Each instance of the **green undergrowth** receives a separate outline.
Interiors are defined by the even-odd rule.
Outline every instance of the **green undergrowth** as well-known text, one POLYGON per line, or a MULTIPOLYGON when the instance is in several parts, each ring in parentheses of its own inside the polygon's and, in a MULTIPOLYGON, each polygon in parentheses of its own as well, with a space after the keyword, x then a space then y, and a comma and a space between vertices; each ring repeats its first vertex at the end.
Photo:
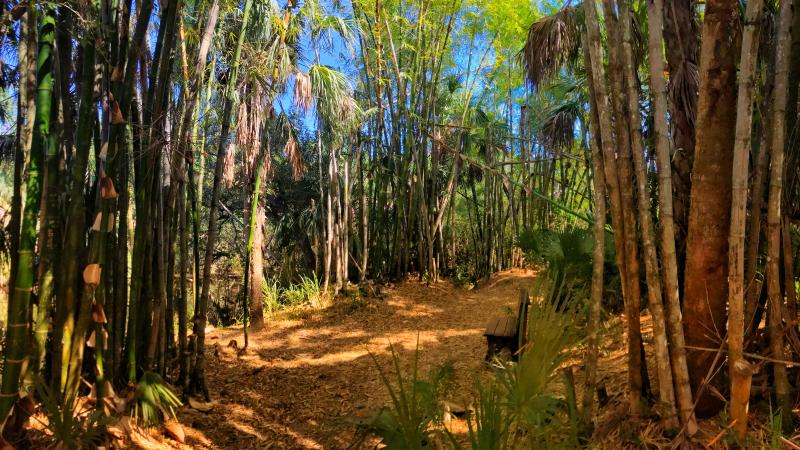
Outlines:
MULTIPOLYGON (((539 294, 529 309, 527 343, 516 362, 496 359, 490 366, 488 376, 475 375, 471 405, 466 415, 467 433, 457 434, 450 432, 441 406, 453 391, 440 388, 448 363, 425 373, 419 368, 419 346, 414 352, 410 368, 405 370, 399 352, 391 346, 391 364, 387 368, 372 356, 385 389, 391 400, 364 428, 361 441, 353 445, 355 449, 369 433, 378 436, 387 449, 511 450, 537 448, 574 448, 579 445, 578 415, 574 397, 557 391, 562 368, 571 349, 580 343, 580 331, 576 325, 582 312, 571 298, 560 304, 542 301, 546 296, 539 294)), ((545 281, 536 288, 545 294, 551 282, 545 281)))

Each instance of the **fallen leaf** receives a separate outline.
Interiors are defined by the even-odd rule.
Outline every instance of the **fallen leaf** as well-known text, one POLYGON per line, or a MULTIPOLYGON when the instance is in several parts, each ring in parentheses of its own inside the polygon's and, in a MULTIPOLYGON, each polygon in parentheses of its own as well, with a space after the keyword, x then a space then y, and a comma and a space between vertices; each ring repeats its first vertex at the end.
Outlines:
POLYGON ((185 433, 183 428, 181 424, 174 420, 169 420, 164 423, 164 431, 167 436, 171 438, 180 443, 185 443, 185 433))

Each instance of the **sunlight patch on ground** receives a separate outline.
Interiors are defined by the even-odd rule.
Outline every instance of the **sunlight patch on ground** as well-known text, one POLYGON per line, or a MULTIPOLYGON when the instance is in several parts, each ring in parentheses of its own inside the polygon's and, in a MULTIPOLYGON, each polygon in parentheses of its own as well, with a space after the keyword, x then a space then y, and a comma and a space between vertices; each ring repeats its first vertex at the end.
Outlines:
MULTIPOLYGON (((390 401, 379 375, 379 368, 395 383, 390 343, 394 345, 404 374, 414 365, 415 350, 419 344, 419 370, 424 374, 448 361, 454 365, 457 388, 451 400, 465 405, 470 401, 476 377, 487 373, 483 361, 487 346, 482 332, 491 317, 503 314, 517 303, 520 288, 531 288, 534 275, 509 270, 483 287, 468 291, 444 282, 429 285, 415 280, 403 282, 387 288, 383 298, 367 298, 362 307, 353 309, 346 299, 327 308, 310 312, 303 320, 285 319, 268 321, 264 330, 250 333, 250 348, 242 353, 243 333, 241 327, 214 330, 209 337, 208 368, 209 385, 213 396, 226 402, 202 419, 220 426, 204 428, 213 448, 259 448, 304 449, 345 449, 356 436, 356 418, 368 417, 390 401), (230 435, 241 435, 242 439, 232 439, 230 435)), ((464 432, 462 423, 453 423, 454 434, 464 432)))

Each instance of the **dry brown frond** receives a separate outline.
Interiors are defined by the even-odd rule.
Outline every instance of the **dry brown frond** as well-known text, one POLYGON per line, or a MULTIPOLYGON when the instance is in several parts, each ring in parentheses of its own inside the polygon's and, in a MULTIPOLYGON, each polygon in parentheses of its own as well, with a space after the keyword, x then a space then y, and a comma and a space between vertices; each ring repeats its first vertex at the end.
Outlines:
POLYGON ((579 116, 580 111, 576 111, 574 103, 567 103, 552 110, 545 119, 540 132, 542 140, 546 147, 555 150, 569 149, 572 145, 575 137, 575 123, 579 116))
POLYGON ((528 80, 535 91, 569 61, 574 59, 578 56, 581 43, 580 36, 580 22, 577 15, 579 10, 575 7, 568 6, 554 14, 543 18, 532 24, 528 32, 526 43, 520 53, 521 59, 526 69, 528 80))
POLYGON ((298 71, 295 75, 294 98, 295 104, 303 113, 307 113, 310 109, 313 101, 313 96, 312 91, 311 80, 308 74, 298 71))
POLYGON ((269 115, 268 106, 268 98, 264 95, 261 86, 256 83, 249 87, 247 94, 247 98, 241 102, 238 112, 237 127, 237 143, 242 152, 243 168, 243 172, 246 177, 252 177, 261 148, 261 134, 264 127, 265 112, 269 115))
POLYGON ((226 152, 224 162, 224 166, 223 179, 227 188, 231 188, 233 185, 235 174, 235 146, 233 143, 229 143, 226 152))
POLYGON ((684 111, 692 127, 693 127, 696 119, 697 102, 699 85, 699 74, 697 65, 690 61, 684 61, 670 73, 669 86, 668 88, 670 101, 674 109, 680 111, 684 111))
POLYGON ((305 163, 301 152, 294 137, 290 134, 288 139, 284 147, 284 153, 291 165, 293 178, 296 180, 302 179, 305 168, 305 163))

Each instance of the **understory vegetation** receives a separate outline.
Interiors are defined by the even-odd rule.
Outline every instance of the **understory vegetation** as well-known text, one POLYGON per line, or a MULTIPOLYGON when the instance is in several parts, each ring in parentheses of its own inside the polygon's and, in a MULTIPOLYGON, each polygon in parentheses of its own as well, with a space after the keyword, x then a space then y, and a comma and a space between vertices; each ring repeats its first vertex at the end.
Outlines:
MULTIPOLYGON (((373 419, 361 444, 380 438, 390 448, 456 447, 488 449, 601 446, 608 427, 621 434, 623 420, 605 424, 614 407, 665 446, 793 445, 797 434, 800 348, 800 8, 791 0, 158 0, 0 0, 0 325, 3 358, 0 382, 0 448, 125 448, 137 433, 162 433, 179 444, 186 444, 180 412, 211 413, 215 395, 234 397, 244 388, 214 385, 228 351, 245 377, 305 387, 302 368, 360 360, 364 348, 333 349, 334 355, 300 351, 311 338, 346 346, 378 340, 355 325, 307 331, 334 318, 365 321, 379 313, 412 327, 441 313, 440 339, 452 346, 477 337, 475 326, 442 313, 476 314, 495 327, 485 333, 493 367, 478 369, 473 387, 453 386, 457 362, 429 371, 415 359, 409 374, 396 348, 372 356, 391 403, 373 419), (492 290, 497 276, 517 268, 535 273, 530 302, 502 314, 468 293, 492 290), (623 369, 610 407, 600 364, 615 344, 623 369), (454 422, 440 407, 454 389, 473 394, 473 409, 454 422), (385 293, 414 282, 437 303, 415 307, 385 293), (612 321, 625 329, 611 336, 604 327, 612 321), (292 331, 268 335, 291 321, 292 331), (380 364, 391 353, 392 367, 380 364)), ((318 394, 330 375, 321 372, 311 388, 318 394)), ((268 408, 293 406, 294 398, 277 398, 268 408)))

